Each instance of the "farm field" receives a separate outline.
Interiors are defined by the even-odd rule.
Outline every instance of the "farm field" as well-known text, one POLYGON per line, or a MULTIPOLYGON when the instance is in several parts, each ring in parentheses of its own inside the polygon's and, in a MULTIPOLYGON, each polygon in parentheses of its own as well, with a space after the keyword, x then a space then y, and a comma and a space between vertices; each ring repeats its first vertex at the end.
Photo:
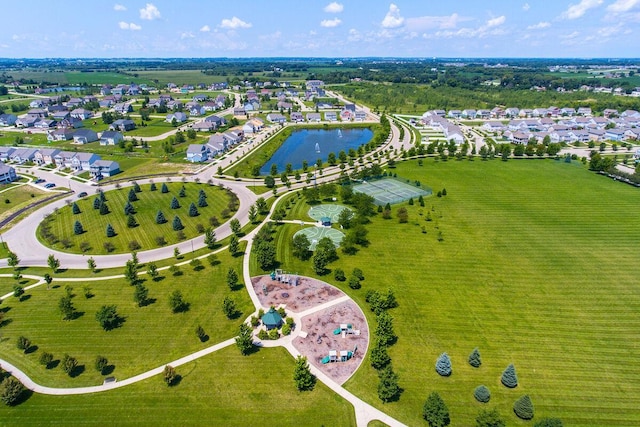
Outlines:
POLYGON ((105 71, 91 72, 69 71, 50 71, 52 72, 38 71, 13 70, 6 73, 10 75, 15 79, 32 80, 38 82, 48 82, 53 84, 68 85, 79 85, 85 83, 89 85, 114 84, 130 84, 131 82, 153 84, 151 80, 140 78, 125 74, 105 71))
MULTIPOLYGON (((632 215, 640 196, 636 189, 588 172, 582 164, 549 160, 436 162, 428 158, 421 167, 416 160, 400 163, 396 171, 402 177, 422 182, 435 190, 446 188, 447 197, 425 197, 425 207, 406 203, 393 207, 393 219, 385 220, 378 214, 368 226, 370 244, 353 256, 343 255, 328 268, 341 268, 348 274, 355 266, 364 270, 363 289, 354 291, 328 274, 323 278, 348 293, 363 307, 371 325, 376 321, 363 298, 367 290, 393 289, 400 306, 390 311, 399 340, 388 350, 404 391, 398 401, 382 405, 376 394, 377 376, 367 361, 345 385, 350 391, 411 426, 422 424, 421 409, 431 391, 438 391, 450 409, 452 425, 471 425, 480 409, 497 407, 508 425, 527 425, 513 415, 513 401, 527 393, 535 406, 535 419, 557 417, 570 426, 611 425, 636 426, 639 422, 640 367, 636 335, 640 322, 637 315, 640 305, 635 268, 639 255, 640 218, 632 215), (453 361, 452 377, 439 377, 434 368, 437 357, 446 351, 453 361), (510 362, 515 365, 520 385, 510 390, 500 384, 501 373, 510 362), (472 390, 483 383, 492 393, 489 405, 475 402, 472 390), (478 346, 483 362, 480 368, 469 367, 467 356, 478 346), (409 209, 409 222, 401 225, 394 213, 400 205, 409 209), (444 240, 439 243, 437 236, 440 230, 444 240), (428 212, 433 221, 425 221, 428 212)), ((277 227, 275 238, 281 268, 301 274, 313 274, 311 260, 303 262, 290 255, 290 241, 300 225, 286 224, 277 227)), ((286 219, 307 219, 305 203, 300 200, 289 210, 286 219)))
MULTIPOLYGON (((216 216, 221 223, 225 221, 223 211, 228 208, 230 199, 226 191, 207 185, 181 182, 167 183, 168 193, 161 193, 163 183, 157 182, 157 191, 150 191, 150 185, 141 185, 141 192, 137 193, 138 201, 131 202, 135 210, 134 216, 138 224, 135 228, 126 226, 128 217, 123 213, 131 187, 104 192, 110 213, 102 216, 94 206, 96 195, 76 200, 81 213, 73 215, 71 206, 65 207, 52 215, 48 224, 51 231, 59 240, 67 239, 73 244, 68 248, 63 248, 61 243, 55 243, 54 248, 81 254, 80 243, 87 242, 91 248, 87 253, 108 254, 103 245, 107 240, 114 246, 114 253, 130 252, 129 243, 134 240, 139 243, 141 251, 158 247, 155 238, 162 235, 168 244, 179 243, 177 231, 172 228, 174 217, 178 216, 182 222, 185 239, 189 239, 201 234, 196 230, 197 223, 208 228, 210 217, 216 216), (199 190, 205 190, 207 207, 198 207, 199 190), (79 235, 74 235, 74 223, 80 221, 85 232, 79 235), (116 235, 107 239, 105 229, 109 223, 114 228, 116 235), (156 215, 159 210, 163 212, 166 222, 161 224, 156 224, 156 215), (195 203, 199 214, 193 217, 189 216, 190 203, 195 203), (179 207, 172 210, 171 205, 174 196, 178 201, 179 207), (185 198, 179 195, 184 184, 185 198)), ((41 226, 39 236, 44 239, 41 226)))

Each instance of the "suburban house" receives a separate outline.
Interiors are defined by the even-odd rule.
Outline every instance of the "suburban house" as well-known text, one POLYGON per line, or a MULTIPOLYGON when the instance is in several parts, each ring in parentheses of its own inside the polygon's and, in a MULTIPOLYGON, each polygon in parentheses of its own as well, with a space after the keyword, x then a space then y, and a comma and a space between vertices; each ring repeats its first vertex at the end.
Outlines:
POLYGON ((96 160, 90 166, 90 174, 94 179, 99 180, 105 177, 112 176, 120 172, 119 165, 116 161, 100 160, 96 160))
POLYGON ((266 117, 267 120, 272 123, 285 123, 286 121, 286 117, 281 114, 277 113, 269 113, 266 117))
POLYGON ((97 134, 94 130, 85 128, 86 129, 78 129, 73 135, 74 144, 85 144, 99 140, 97 134))
POLYGON ((203 106, 197 103, 188 103, 187 106, 187 112, 188 110, 190 116, 199 116, 203 115, 207 112, 206 111, 203 106))
POLYGON ((290 120, 293 122, 303 122, 304 120, 304 118, 301 112, 291 112, 290 116, 290 120))
POLYGON ((133 108, 131 104, 129 103, 116 103, 113 108, 115 112, 122 114, 126 114, 132 112, 133 112, 133 108))
POLYGON ((59 153, 54 156, 55 163, 58 168, 71 168, 71 162, 76 153, 67 151, 60 151, 59 153))
POLYGON ((176 123, 182 123, 186 121, 187 121, 187 116, 185 113, 181 112, 173 112, 175 113, 171 113, 167 114, 165 121, 169 123, 172 123, 175 119, 176 123))
POLYGON ((41 119, 34 124, 34 128, 41 129, 46 129, 55 128, 57 124, 57 121, 49 119, 41 119))
POLYGON ((181 101, 173 100, 169 100, 166 105, 168 109, 175 110, 179 110, 183 108, 185 106, 184 105, 181 101))
POLYGON ((41 119, 40 117, 32 115, 26 115, 26 116, 18 118, 15 122, 15 126, 18 127, 25 128, 29 128, 34 127, 35 123, 41 119))
POLYGON ((16 122, 17 118, 18 117, 12 114, 0 114, 0 126, 13 126, 16 122))
POLYGON ((64 128, 60 128, 49 132, 48 131, 47 140, 52 141, 64 141, 69 140, 73 138, 74 131, 70 129, 64 128))
POLYGON ((363 110, 356 110, 355 113, 355 121, 364 121, 366 118, 366 112, 363 110))
POLYGON ((122 132, 131 130, 135 129, 135 123, 133 120, 127 119, 117 119, 119 120, 115 120, 109 127, 109 130, 117 130, 122 132))
POLYGON ((41 148, 43 149, 39 149, 34 158, 34 162, 39 165, 54 164, 55 162, 54 157, 61 151, 58 149, 41 148))
POLYGON ((14 168, 10 166, 6 165, 2 162, 0 162, 0 183, 9 183, 14 181, 18 179, 17 175, 14 168))
POLYGON ((73 110, 70 112, 71 117, 77 118, 81 120, 85 120, 94 116, 92 111, 81 108, 78 108, 73 110))
POLYGON ((343 109, 340 113, 340 119, 343 121, 350 121, 354 116, 354 112, 351 112, 353 111, 347 109, 343 109))
POLYGON ((52 114, 52 118, 57 121, 60 121, 69 119, 71 117, 71 113, 67 110, 62 110, 64 111, 57 111, 52 114))
POLYGON ((202 162, 208 160, 209 156, 210 149, 206 145, 202 144, 190 144, 187 149, 186 153, 188 161, 193 162, 202 162))
POLYGON ((0 160, 5 162, 9 161, 10 157, 10 156, 16 149, 17 148, 11 147, 0 146, 0 160))
POLYGON ((79 152, 71 159, 71 165, 72 169, 77 170, 90 171, 90 166, 96 161, 101 159, 97 154, 84 152, 79 152))
POLYGON ((117 131, 108 131, 103 132, 100 137, 100 145, 118 145, 120 141, 124 140, 124 137, 121 132, 117 131))
POLYGON ((69 118, 59 121, 58 126, 58 127, 65 128, 75 128, 73 129, 84 127, 83 121, 82 120, 77 118, 69 117, 69 118))
POLYGON ((506 128, 505 127, 501 122, 497 121, 488 121, 483 123, 482 128, 483 129, 490 132, 497 132, 502 131, 506 128))
POLYGON ((308 122, 320 122, 321 120, 321 114, 319 113, 307 113, 307 115, 306 117, 308 122))
POLYGON ((35 116, 41 118, 45 118, 48 116, 48 112, 47 111, 43 109, 38 108, 36 109, 30 109, 27 113, 27 115, 31 116, 35 116))
POLYGON ((621 141, 624 137, 625 130, 623 129, 613 128, 605 131, 605 139, 608 139, 614 141, 621 141))
POLYGON ((235 116, 242 115, 246 115, 246 110, 242 107, 237 107, 233 109, 233 115, 235 116))
POLYGON ((18 148, 10 154, 9 159, 13 162, 19 164, 23 164, 27 162, 34 161, 37 149, 27 148, 18 148))
POLYGON ((205 121, 201 121, 196 123, 195 123, 190 127, 194 130, 200 132, 210 132, 215 130, 216 129, 216 125, 214 123, 205 121))
POLYGON ((325 121, 328 121, 333 122, 337 121, 337 113, 333 111, 329 111, 324 113, 325 115, 325 121))
POLYGON ((227 122, 225 118, 216 115, 212 115, 207 117, 203 120, 206 122, 211 123, 215 126, 214 128, 216 129, 227 124, 227 122))

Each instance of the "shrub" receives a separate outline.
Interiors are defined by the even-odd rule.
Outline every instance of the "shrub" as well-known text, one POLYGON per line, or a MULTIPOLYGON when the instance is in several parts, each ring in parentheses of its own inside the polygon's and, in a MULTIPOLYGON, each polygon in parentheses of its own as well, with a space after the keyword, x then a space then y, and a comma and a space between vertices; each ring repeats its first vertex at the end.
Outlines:
POLYGON ((95 360, 94 362, 94 366, 96 370, 102 374, 107 366, 108 366, 108 360, 106 357, 98 355, 95 360))
POLYGON ((287 324, 285 323, 282 327, 282 334, 286 336, 291 334, 291 327, 287 324))
POLYGON ((260 324, 260 319, 259 319, 255 316, 251 316, 250 322, 251 326, 255 328, 256 327, 260 324))
POLYGON ((470 365, 477 368, 481 365, 481 359, 480 354, 478 348, 474 348, 474 349, 470 355, 469 354, 468 362, 470 365))
POLYGON ((268 333, 270 341, 271 340, 277 340, 280 336, 279 332, 277 328, 272 328, 268 333))
POLYGON ((0 387, 0 398, 5 404, 9 406, 14 405, 18 403, 24 390, 24 387, 21 382, 11 375, 9 378, 5 379, 2 383, 0 387))
POLYGON ((71 376, 78 365, 78 360, 74 357, 72 357, 67 354, 65 354, 62 360, 61 364, 64 371, 66 373, 70 376, 71 376))
POLYGON ((517 387, 518 383, 517 377, 514 365, 510 364, 503 372, 501 379, 502 384, 509 388, 513 388, 517 387))
POLYGON ((482 385, 479 385, 474 391, 474 396, 477 401, 482 403, 486 403, 489 402, 490 398, 490 391, 486 386, 482 385))
POLYGON ((432 392, 427 399, 423 407, 423 417, 428 423, 430 427, 443 427, 449 425, 450 421, 449 411, 445 403, 437 392, 432 392))
POLYGON ((23 336, 20 336, 17 341, 17 348, 25 352, 31 347, 31 341, 27 338, 23 336))
POLYGON ((156 245, 159 246, 163 246, 167 244, 166 240, 164 236, 157 236, 155 239, 156 245))
POLYGON ((545 418, 535 423, 534 427, 563 427, 563 424, 561 420, 556 418, 545 418))
POLYGON ((533 418, 534 414, 534 410, 533 405, 529 396, 525 395, 516 400, 514 404, 513 409, 515 414, 520 418, 525 420, 529 420, 533 418))
POLYGON ((335 280, 340 281, 344 281, 347 279, 343 270, 339 268, 336 268, 334 271, 334 276, 335 280))
POLYGON ((165 383, 169 386, 173 386, 175 384, 178 377, 177 372, 176 374, 175 368, 169 365, 166 365, 163 372, 163 375, 165 383))
POLYGON ((263 329, 258 332, 257 337, 261 340, 267 340, 269 339, 269 335, 266 330, 263 329))
POLYGON ((437 360, 435 367, 438 374, 442 376, 450 376, 452 372, 451 363, 450 358, 446 352, 440 355, 437 360))
POLYGON ((506 425, 505 421, 501 417, 499 413, 495 407, 494 409, 490 410, 482 410, 476 418, 476 427, 505 427, 506 425))
POLYGON ((47 366, 53 361, 53 354, 48 352, 44 352, 40 355, 39 359, 39 363, 42 365, 47 366))
POLYGON ((351 278, 350 276, 349 282, 348 284, 351 289, 359 289, 361 288, 361 284, 359 279, 357 277, 353 276, 351 278))
POLYGON ((355 278, 356 277, 360 280, 364 280, 365 278, 363 273, 361 269, 357 268, 354 268, 352 274, 355 278))

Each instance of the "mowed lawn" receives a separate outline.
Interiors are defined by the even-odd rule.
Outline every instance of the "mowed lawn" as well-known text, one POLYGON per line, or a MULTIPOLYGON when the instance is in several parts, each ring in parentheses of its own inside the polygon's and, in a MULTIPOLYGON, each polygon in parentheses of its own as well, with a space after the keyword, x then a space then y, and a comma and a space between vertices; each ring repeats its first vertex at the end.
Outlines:
POLYGON ((97 394, 73 396, 48 396, 34 394, 25 402, 15 407, 0 406, 1 425, 12 426, 39 426, 43 425, 92 426, 116 425, 121 426, 192 426, 213 425, 236 426, 272 425, 283 426, 355 426, 355 416, 352 406, 319 382, 312 392, 298 392, 293 381, 294 360, 283 348, 263 349, 249 356, 241 356, 237 348, 232 346, 177 368, 177 373, 183 377, 178 385, 170 388, 165 385, 160 375, 120 389, 97 394))
POLYGON ((198 235, 197 224, 208 227, 210 218, 216 216, 222 224, 225 220, 220 213, 228 207, 230 198, 226 190, 204 184, 173 182, 166 183, 169 193, 161 193, 162 182, 156 182, 157 191, 150 191, 150 185, 141 185, 142 192, 136 193, 139 200, 132 203, 137 213, 133 214, 139 225, 132 228, 127 227, 127 216, 123 213, 131 187, 114 190, 105 193, 110 214, 100 215, 98 210, 93 208, 94 199, 98 196, 93 194, 76 201, 82 213, 74 215, 70 206, 64 207, 50 217, 54 218, 49 222, 52 232, 60 241, 64 238, 69 239, 74 244, 66 250, 60 242, 53 246, 57 249, 78 253, 82 252, 79 245, 83 242, 88 242, 92 249, 88 252, 102 254, 107 253, 103 246, 104 242, 111 242, 115 247, 114 253, 130 252, 129 243, 135 239, 141 246, 141 250, 157 248, 156 238, 162 236, 168 244, 179 243, 177 232, 173 230, 173 219, 177 214, 184 227, 183 232, 188 240, 198 235), (200 189, 205 191, 207 198, 207 207, 197 207, 199 194, 200 189), (82 235, 74 235, 74 221, 80 221, 85 231, 82 235), (110 238, 106 238, 106 228, 110 223, 118 235, 110 238), (196 205, 199 215, 194 217, 189 217, 189 207, 192 202, 196 205), (155 223, 158 210, 162 211, 167 222, 162 224, 155 223), (179 202, 181 208, 171 209, 171 202, 174 196, 179 202), (180 198, 179 193, 184 184, 187 196, 180 198))
MULTIPOLYGON (((637 289, 637 263, 640 258, 640 216, 636 215, 640 197, 637 189, 588 172, 582 164, 548 160, 435 162, 429 158, 421 168, 415 160, 399 164, 397 175, 425 183, 436 191, 446 188, 448 196, 425 198, 426 207, 403 205, 409 209, 409 222, 401 225, 394 214, 400 205, 393 206, 394 218, 387 221, 378 216, 368 225, 370 245, 354 256, 343 255, 328 267, 344 269, 348 276, 354 267, 362 268, 365 278, 361 291, 350 290, 344 282, 336 283, 331 273, 323 278, 345 290, 364 308, 374 329, 375 320, 363 298, 367 289, 394 290, 400 306, 391 312, 398 341, 389 351, 403 391, 399 401, 382 405, 376 394, 378 379, 367 360, 347 384, 347 389, 410 425, 422 425, 421 410, 427 395, 438 390, 450 409, 452 425, 472 425, 480 409, 497 407, 509 425, 529 425, 518 420, 511 409, 516 398, 529 393, 536 409, 536 420, 546 416, 558 417, 571 426, 611 425, 628 426, 640 424, 640 347, 638 343, 640 295, 637 289), (516 389, 506 389, 500 382, 500 374, 509 363, 515 364, 520 384, 516 389), (434 371, 435 360, 444 351, 452 358, 453 376, 442 378, 434 371), (492 391, 491 401, 486 406, 475 401, 472 391, 482 383, 492 391), (479 370, 469 366, 466 359, 475 346, 479 348, 483 363, 479 370), (429 210, 433 221, 424 220, 429 210), (437 241, 439 230, 445 241, 437 241)), ((280 225, 276 240, 282 268, 312 275, 311 261, 300 262, 286 249, 299 225, 280 225)))
POLYGON ((131 377, 235 336, 240 322, 255 310, 244 287, 231 290, 225 282, 229 267, 241 272, 241 257, 230 257, 227 250, 217 255, 220 263, 214 267, 203 259, 203 269, 196 271, 189 265, 181 266, 182 275, 174 276, 167 270, 160 271, 161 280, 153 281, 146 275, 142 275, 152 303, 140 308, 133 301, 134 288, 123 279, 77 282, 52 282, 61 285, 48 290, 43 285, 26 292, 28 299, 21 301, 13 297, 6 299, 0 307, 8 320, 1 330, 0 357, 16 365, 38 383, 54 387, 73 387, 102 384, 103 376, 94 369, 94 361, 97 355, 104 355, 115 368, 112 374, 119 379, 131 377), (72 379, 59 367, 47 369, 37 362, 44 351, 53 353, 55 360, 60 360, 65 353, 76 357, 85 370, 72 379), (105 332, 94 317, 101 306, 115 304, 118 313, 125 320, 121 327, 105 332), (59 301, 66 293, 65 285, 73 286, 73 303, 81 315, 75 320, 63 321, 58 306, 59 301), (168 300, 173 290, 179 290, 190 309, 181 313, 172 313, 168 300), (227 319, 222 310, 224 297, 232 297, 242 315, 232 320, 227 319), (26 355, 16 348, 16 340, 22 335, 28 338, 38 347, 36 351, 26 355), (199 324, 209 336, 208 342, 200 342, 194 331, 199 324), (94 296, 88 299, 84 295, 84 286, 89 286, 94 296))

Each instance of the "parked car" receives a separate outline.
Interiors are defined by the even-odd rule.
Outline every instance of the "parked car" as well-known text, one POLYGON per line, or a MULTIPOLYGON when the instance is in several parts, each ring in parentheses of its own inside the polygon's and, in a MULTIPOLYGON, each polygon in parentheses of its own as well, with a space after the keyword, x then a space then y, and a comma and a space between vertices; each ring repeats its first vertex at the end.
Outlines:
POLYGON ((48 183, 43 186, 48 189, 55 187, 57 185, 54 183, 48 183))
POLYGON ((86 197, 88 195, 87 192, 82 192, 78 194, 78 198, 86 197))
POLYGON ((37 184, 45 182, 45 180, 41 178, 39 178, 35 180, 36 185, 37 184))

